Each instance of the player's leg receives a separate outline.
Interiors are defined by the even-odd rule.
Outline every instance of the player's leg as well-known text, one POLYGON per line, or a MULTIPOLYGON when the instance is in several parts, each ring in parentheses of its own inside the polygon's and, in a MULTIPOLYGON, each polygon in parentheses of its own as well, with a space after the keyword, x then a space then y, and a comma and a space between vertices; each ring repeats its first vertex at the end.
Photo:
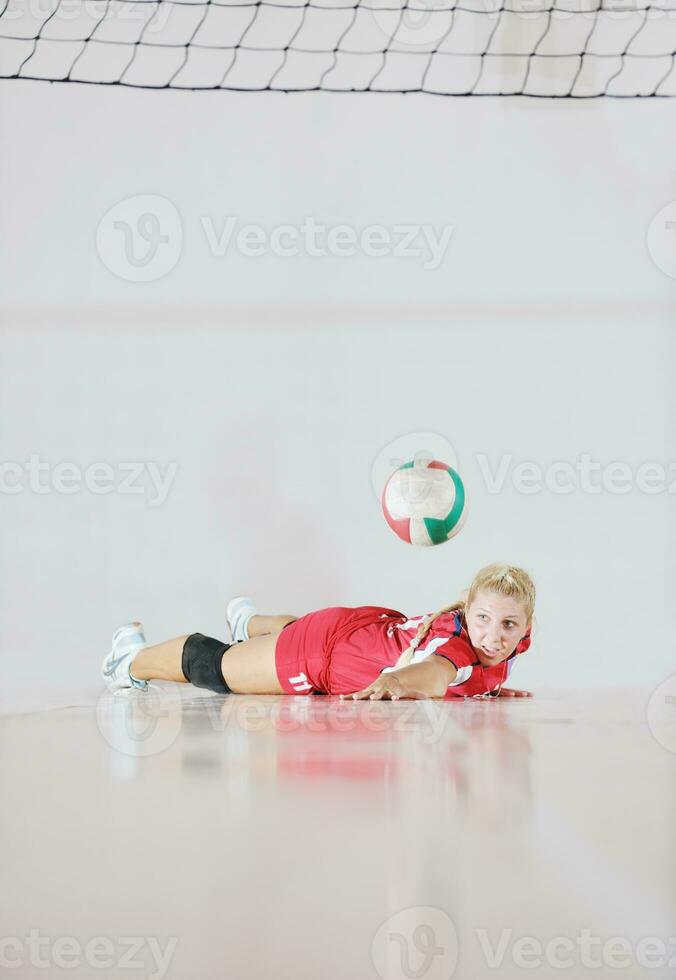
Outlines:
POLYGON ((182 683, 189 683, 182 670, 182 659, 184 647, 189 635, 183 635, 152 646, 146 646, 138 652, 130 664, 129 669, 133 677, 139 680, 167 680, 182 683))
POLYGON ((250 638, 267 635, 278 635, 282 630, 286 626, 291 622, 295 622, 298 617, 288 615, 268 616, 258 614, 254 614, 247 624, 247 631, 250 638))
POLYGON ((232 645, 223 656, 221 667, 225 681, 234 693, 249 694, 282 694, 284 690, 279 682, 276 669, 275 651, 278 632, 253 637, 248 640, 232 645))
POLYGON ((226 621, 234 642, 238 642, 269 634, 278 634, 288 624, 295 621, 298 617, 287 615, 279 615, 271 616, 261 615, 248 596, 236 596, 228 602, 226 609, 226 621))
POLYGON ((218 666, 224 682, 233 693, 252 694, 273 694, 284 693, 278 680, 275 665, 275 649, 277 634, 259 636, 231 646, 220 644, 225 648, 222 653, 215 646, 218 641, 211 641, 206 638, 196 641, 193 636, 186 635, 140 650, 131 662, 130 672, 134 678, 141 681, 158 680, 168 680, 187 683, 184 666, 190 671, 190 647, 188 651, 188 657, 184 658, 188 641, 204 646, 204 640, 214 646, 214 666, 218 666))

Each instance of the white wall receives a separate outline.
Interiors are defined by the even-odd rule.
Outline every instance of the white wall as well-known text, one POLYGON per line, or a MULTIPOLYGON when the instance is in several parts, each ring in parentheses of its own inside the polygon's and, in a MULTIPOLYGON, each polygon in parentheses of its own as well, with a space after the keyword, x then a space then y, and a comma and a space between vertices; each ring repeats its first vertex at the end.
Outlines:
POLYGON ((222 633, 222 604, 233 591, 249 590, 266 610, 299 612, 323 605, 375 602, 421 613, 451 599, 482 563, 502 557, 530 568, 540 589, 537 644, 517 675, 524 685, 656 684, 673 666, 674 492, 644 493, 635 481, 641 463, 674 461, 674 283, 650 258, 645 237, 654 214, 675 196, 676 102, 564 102, 364 96, 155 93, 22 82, 0 88, 5 149, 1 166, 5 324, 0 338, 0 461, 72 461, 83 470, 93 462, 178 464, 166 502, 151 507, 152 494, 2 493, 5 532, 0 563, 1 649, 7 664, 1 697, 10 705, 97 689, 96 669, 115 625, 143 617, 151 639, 194 629, 222 633), (470 519, 459 537, 443 547, 421 551, 401 544, 386 527, 370 482, 382 448, 408 434, 430 432, 452 445, 471 497, 470 519), (207 214, 218 227, 229 214, 243 224, 300 224, 306 214, 327 225, 451 224, 455 230, 441 268, 425 271, 419 258, 211 257, 200 219, 207 214), (111 274, 95 250, 96 226, 115 202, 139 194, 163 195, 178 208, 184 233, 176 267, 158 282, 130 282, 111 274), (577 464, 585 453, 602 466, 622 460, 632 474, 629 492, 518 492, 511 467, 500 491, 492 493, 480 466, 531 461, 545 471, 555 460, 577 464))

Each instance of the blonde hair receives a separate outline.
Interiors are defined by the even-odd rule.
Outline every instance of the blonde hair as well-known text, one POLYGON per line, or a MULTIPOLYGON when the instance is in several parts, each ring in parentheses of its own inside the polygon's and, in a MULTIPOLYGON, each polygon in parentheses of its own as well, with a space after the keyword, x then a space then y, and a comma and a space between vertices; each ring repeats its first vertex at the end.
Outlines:
POLYGON ((535 604, 536 592, 532 579, 524 569, 504 563, 493 563, 481 569, 474 578, 466 594, 466 598, 445 607, 424 619, 410 645, 400 656, 395 666, 399 668, 405 666, 411 662, 418 647, 428 633, 434 621, 444 613, 459 611, 464 612, 474 601, 478 592, 482 590, 491 591, 521 601, 525 606, 528 626, 532 622, 535 604))

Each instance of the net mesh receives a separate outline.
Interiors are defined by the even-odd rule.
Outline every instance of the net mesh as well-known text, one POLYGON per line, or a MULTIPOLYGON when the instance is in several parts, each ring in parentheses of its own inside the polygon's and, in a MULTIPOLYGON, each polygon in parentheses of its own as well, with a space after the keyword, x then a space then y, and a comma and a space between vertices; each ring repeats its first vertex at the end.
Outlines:
POLYGON ((676 95, 676 0, 655 5, 637 0, 561 0, 501 0, 497 5, 489 0, 363 0, 285 0, 250 2, 214 0, 0 0, 0 77, 155 88, 298 92, 305 91, 426 93, 450 96, 513 95, 556 98, 661 97, 676 95))

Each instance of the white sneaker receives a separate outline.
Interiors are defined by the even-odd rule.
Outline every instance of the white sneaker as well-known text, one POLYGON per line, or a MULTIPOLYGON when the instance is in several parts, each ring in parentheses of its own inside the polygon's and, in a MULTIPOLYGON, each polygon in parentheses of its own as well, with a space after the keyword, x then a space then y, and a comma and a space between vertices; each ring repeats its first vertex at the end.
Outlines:
POLYGON ((236 596, 228 602, 226 609, 226 618, 227 624, 230 630, 233 643, 250 639, 247 628, 251 618, 258 613, 249 597, 243 596, 236 596))
POLYGON ((110 653, 104 658, 101 669, 104 681, 109 689, 113 691, 133 687, 143 689, 148 689, 148 681, 135 679, 130 672, 131 662, 139 651, 147 645, 142 624, 138 622, 133 622, 120 627, 113 636, 110 653))

